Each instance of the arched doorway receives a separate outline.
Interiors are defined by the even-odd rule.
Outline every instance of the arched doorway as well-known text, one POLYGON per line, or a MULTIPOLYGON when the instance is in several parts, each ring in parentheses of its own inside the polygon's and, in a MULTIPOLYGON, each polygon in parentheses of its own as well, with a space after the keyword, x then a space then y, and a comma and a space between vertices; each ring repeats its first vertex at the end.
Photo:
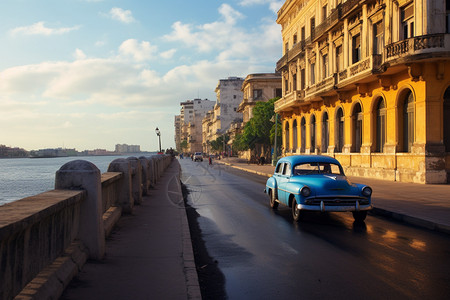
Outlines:
POLYGON ((306 122, 304 116, 301 120, 301 147, 300 152, 303 153, 305 152, 306 144, 306 122))
POLYGON ((298 132, 297 120, 294 120, 293 125, 293 143, 292 148, 293 152, 296 152, 298 147, 298 136, 297 132, 298 132))
POLYGON ((322 153, 326 153, 328 152, 329 140, 329 134, 328 117, 328 113, 326 112, 323 113, 322 122, 322 153))
POLYGON ((335 152, 339 152, 338 153, 342 152, 344 144, 344 120, 343 111, 341 107, 340 106, 337 110, 336 114, 335 123, 335 152))
POLYGON ((375 104, 375 138, 374 136, 375 142, 375 146, 374 151, 377 152, 382 152, 384 151, 384 147, 386 140, 386 107, 384 99, 380 97, 381 98, 378 98, 375 104))
POLYGON ((398 134, 399 152, 411 152, 411 149, 414 142, 414 135, 415 121, 414 114, 414 97, 412 91, 408 89, 408 90, 403 93, 402 94, 398 104, 398 134))
POLYGON ((285 150, 287 153, 290 149, 290 142, 289 144, 290 140, 289 138, 290 134, 289 125, 289 121, 286 121, 285 126, 285 150))
POLYGON ((445 92, 444 96, 443 107, 443 122, 444 126, 443 131, 443 139, 445 147, 445 152, 450 153, 450 87, 448 87, 445 92))
POLYGON ((360 103, 356 103, 353 109, 352 118, 352 152, 356 152, 356 153, 360 152, 362 143, 363 125, 363 116, 362 109, 360 103))
POLYGON ((314 114, 311 115, 310 126, 310 130, 311 146, 310 151, 313 152, 315 151, 316 147, 316 119, 314 114))

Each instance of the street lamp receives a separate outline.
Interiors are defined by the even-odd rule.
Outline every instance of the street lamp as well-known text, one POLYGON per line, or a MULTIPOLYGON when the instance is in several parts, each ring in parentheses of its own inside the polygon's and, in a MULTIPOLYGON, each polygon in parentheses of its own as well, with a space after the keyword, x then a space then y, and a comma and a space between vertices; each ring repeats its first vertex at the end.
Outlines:
POLYGON ((161 134, 159 128, 158 130, 158 126, 155 130, 157 137, 158 135, 159 141, 159 150, 160 154, 162 152, 161 147, 161 134))

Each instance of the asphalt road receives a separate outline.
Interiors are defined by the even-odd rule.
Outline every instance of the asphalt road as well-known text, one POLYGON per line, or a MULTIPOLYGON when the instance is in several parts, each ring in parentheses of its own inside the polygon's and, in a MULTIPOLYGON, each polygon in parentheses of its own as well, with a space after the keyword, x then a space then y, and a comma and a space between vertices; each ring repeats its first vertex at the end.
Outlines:
POLYGON ((281 206, 275 212, 269 208, 267 195, 263 193, 266 178, 220 165, 209 166, 207 161, 194 163, 189 159, 184 159, 179 162, 182 167, 182 180, 190 191, 188 202, 200 215, 197 219, 208 254, 217 264, 224 277, 224 290, 228 299, 450 299, 450 238, 446 235, 410 226, 390 220, 369 215, 363 225, 355 225, 351 213, 309 214, 301 223, 293 223, 289 209, 281 206))

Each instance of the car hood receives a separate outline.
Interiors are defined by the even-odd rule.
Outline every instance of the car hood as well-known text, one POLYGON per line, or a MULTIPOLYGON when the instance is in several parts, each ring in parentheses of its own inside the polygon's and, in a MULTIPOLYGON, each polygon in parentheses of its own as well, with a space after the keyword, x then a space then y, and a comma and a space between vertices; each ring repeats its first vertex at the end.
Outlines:
POLYGON ((306 176, 295 177, 289 182, 297 182, 301 183, 310 187, 314 194, 319 191, 322 194, 335 194, 340 195, 349 193, 353 194, 358 192, 357 186, 351 183, 345 176, 341 175, 310 175, 306 176))

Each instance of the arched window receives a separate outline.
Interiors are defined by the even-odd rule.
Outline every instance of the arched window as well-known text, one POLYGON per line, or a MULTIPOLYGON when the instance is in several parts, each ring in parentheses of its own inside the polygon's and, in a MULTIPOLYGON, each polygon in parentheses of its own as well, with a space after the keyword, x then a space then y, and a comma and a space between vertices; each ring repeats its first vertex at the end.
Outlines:
POLYGON ((445 151, 449 153, 450 151, 450 86, 445 92, 444 96, 443 109, 443 122, 444 126, 443 131, 443 136, 445 148, 445 151))
POLYGON ((403 96, 399 103, 398 108, 398 126, 399 152, 411 152, 411 148, 414 142, 414 99, 413 94, 409 89, 403 96))
POLYGON ((289 123, 288 120, 285 124, 285 151, 289 151, 290 149, 289 139, 290 133, 289 127, 289 123))
POLYGON ((363 115, 360 103, 357 103, 354 107, 352 117, 352 125, 353 129, 352 136, 352 152, 360 152, 362 143, 362 135, 363 115))
POLYGON ((305 152, 306 144, 306 122, 304 116, 301 120, 301 153, 303 153, 305 152))
POLYGON ((316 119, 314 114, 311 115, 310 129, 311 147, 311 152, 314 152, 316 147, 316 119))
POLYGON ((385 103, 383 98, 379 98, 377 101, 375 113, 376 119, 376 124, 375 128, 376 132, 375 137, 375 152, 383 152, 384 150, 384 145, 386 141, 386 108, 385 103))
POLYGON ((335 128, 335 152, 342 152, 344 144, 344 119, 343 112, 342 108, 338 108, 337 113, 336 111, 335 128))
POLYGON ((296 152, 298 145, 298 136, 297 131, 298 133, 297 126, 298 128, 297 124, 297 120, 294 120, 293 125, 293 144, 292 146, 293 152, 296 152))
POLYGON ((326 112, 323 113, 322 122, 322 151, 323 153, 327 153, 328 152, 329 140, 329 134, 328 117, 328 113, 326 112))

